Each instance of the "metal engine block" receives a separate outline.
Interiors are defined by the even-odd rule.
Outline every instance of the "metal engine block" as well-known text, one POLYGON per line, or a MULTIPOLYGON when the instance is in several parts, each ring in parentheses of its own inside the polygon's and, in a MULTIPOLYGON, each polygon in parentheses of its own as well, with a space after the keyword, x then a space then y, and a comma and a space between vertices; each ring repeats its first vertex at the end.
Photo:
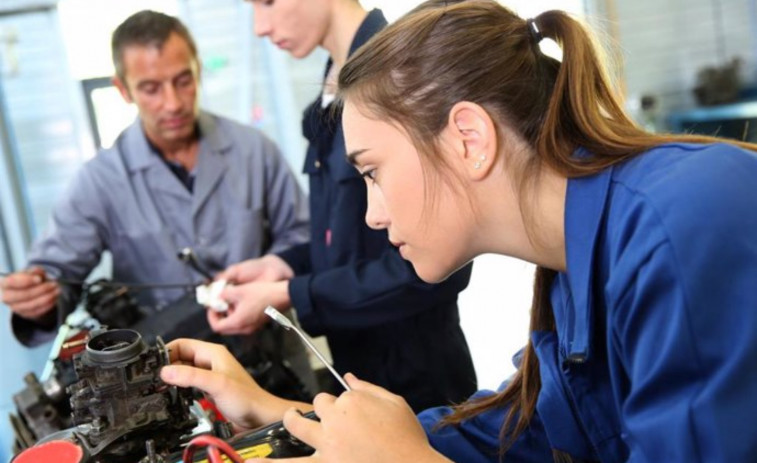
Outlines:
POLYGON ((134 462, 144 457, 150 462, 155 461, 155 455, 165 454, 176 448, 182 437, 190 432, 197 422, 190 412, 191 391, 167 385, 159 379, 160 367, 169 363, 168 352, 160 337, 152 348, 144 342, 140 334, 133 330, 119 329, 92 333, 84 352, 74 357, 74 365, 79 381, 67 387, 74 427, 48 436, 43 441, 65 439, 72 440, 84 449, 88 461, 108 463, 134 462))

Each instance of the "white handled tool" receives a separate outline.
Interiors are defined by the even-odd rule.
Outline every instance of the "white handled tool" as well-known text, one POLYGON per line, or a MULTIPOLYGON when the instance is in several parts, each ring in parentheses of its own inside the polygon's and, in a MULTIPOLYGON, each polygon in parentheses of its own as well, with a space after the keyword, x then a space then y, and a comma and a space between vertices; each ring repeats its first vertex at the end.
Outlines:
POLYGON ((347 391, 350 391, 351 389, 346 382, 329 363, 325 358, 304 334, 301 330, 296 327, 291 321, 272 306, 268 306, 263 312, 287 330, 291 329, 297 333, 308 347, 328 369, 347 391))

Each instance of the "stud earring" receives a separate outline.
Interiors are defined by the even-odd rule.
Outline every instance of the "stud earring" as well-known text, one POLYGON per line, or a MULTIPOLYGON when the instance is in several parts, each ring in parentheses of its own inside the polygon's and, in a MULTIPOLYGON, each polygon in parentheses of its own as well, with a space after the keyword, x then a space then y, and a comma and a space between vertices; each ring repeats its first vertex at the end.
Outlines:
POLYGON ((485 155, 481 155, 483 156, 480 156, 480 161, 476 161, 474 164, 474 169, 480 169, 482 165, 483 162, 487 159, 485 155))

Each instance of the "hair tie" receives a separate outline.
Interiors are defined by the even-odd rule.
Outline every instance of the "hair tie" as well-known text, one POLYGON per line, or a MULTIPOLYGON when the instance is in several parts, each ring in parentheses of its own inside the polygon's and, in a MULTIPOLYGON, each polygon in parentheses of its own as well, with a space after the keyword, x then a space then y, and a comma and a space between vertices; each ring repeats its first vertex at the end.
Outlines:
POLYGON ((536 23, 534 19, 531 18, 526 20, 527 27, 532 39, 536 45, 544 38, 536 23))

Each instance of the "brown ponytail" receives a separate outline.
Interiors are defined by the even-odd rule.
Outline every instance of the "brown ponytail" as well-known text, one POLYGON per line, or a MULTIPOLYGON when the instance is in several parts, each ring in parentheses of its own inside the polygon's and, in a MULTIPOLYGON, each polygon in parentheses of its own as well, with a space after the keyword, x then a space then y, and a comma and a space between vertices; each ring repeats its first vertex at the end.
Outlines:
MULTIPOLYGON (((612 165, 622 162, 663 143, 674 142, 709 143, 721 141, 713 137, 648 133, 635 124, 625 112, 602 63, 592 37, 581 24, 562 11, 552 10, 541 14, 534 20, 544 37, 554 40, 562 49, 563 55, 544 117, 543 124, 535 143, 539 161, 568 177, 582 176, 594 174, 612 165), (583 147, 593 156, 588 159, 573 157, 576 147, 583 147)), ((755 144, 732 142, 751 150, 757 150, 755 144)))
MULTIPOLYGON (((491 409, 504 407, 510 404, 501 432, 501 439, 503 443, 503 451, 526 429, 535 410, 536 403, 541 386, 541 379, 539 373, 539 362, 530 340, 525 347, 520 367, 504 391, 476 401, 469 401, 456 407, 455 413, 447 417, 442 421, 442 425, 458 424, 483 412, 491 409)), ((537 267, 534 283, 534 296, 531 309, 530 326, 531 331, 555 331, 555 323, 549 298, 551 285, 556 275, 555 271, 541 267, 537 267)))
POLYGON ((554 87, 544 118, 544 123, 536 142, 536 148, 541 160, 557 171, 569 176, 593 174, 611 165, 622 161, 663 142, 660 137, 643 131, 635 125, 625 113, 618 98, 611 87, 609 79, 601 63, 592 39, 584 28, 564 12, 554 10, 543 13, 537 17, 536 21, 543 35, 554 40, 563 49, 563 57, 555 80, 554 87), (573 158, 573 150, 579 146, 586 148, 595 157, 589 161, 573 158))

